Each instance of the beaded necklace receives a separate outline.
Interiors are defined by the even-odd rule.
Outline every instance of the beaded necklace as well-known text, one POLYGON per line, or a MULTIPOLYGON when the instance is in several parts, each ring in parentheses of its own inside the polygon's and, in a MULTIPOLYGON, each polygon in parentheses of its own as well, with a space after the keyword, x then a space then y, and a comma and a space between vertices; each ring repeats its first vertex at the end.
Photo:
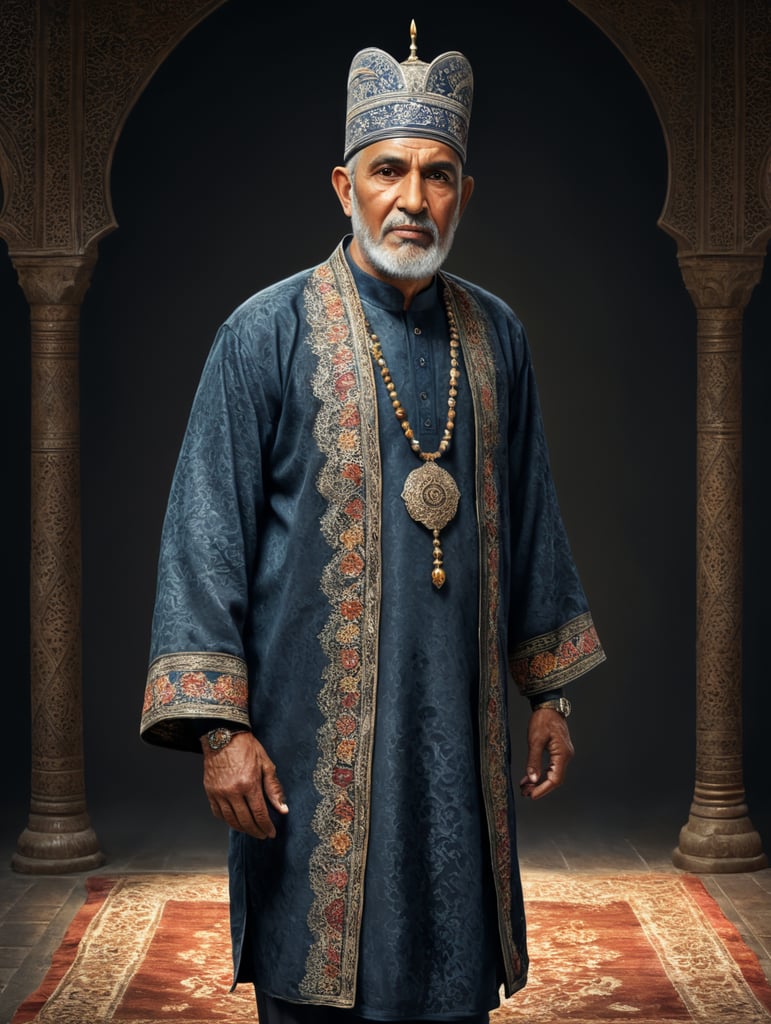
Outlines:
POLYGON ((459 360, 459 334, 448 288, 444 289, 444 298, 450 337, 450 366, 446 425, 436 452, 424 452, 410 424, 383 354, 379 338, 372 330, 369 321, 365 321, 370 340, 371 353, 383 379, 395 415, 410 446, 422 461, 422 465, 408 474, 401 496, 411 517, 431 531, 433 536, 433 559, 432 582, 437 589, 441 588, 446 579, 439 533, 456 515, 460 493, 454 478, 435 463, 449 449, 456 420, 456 401, 460 377, 459 360))

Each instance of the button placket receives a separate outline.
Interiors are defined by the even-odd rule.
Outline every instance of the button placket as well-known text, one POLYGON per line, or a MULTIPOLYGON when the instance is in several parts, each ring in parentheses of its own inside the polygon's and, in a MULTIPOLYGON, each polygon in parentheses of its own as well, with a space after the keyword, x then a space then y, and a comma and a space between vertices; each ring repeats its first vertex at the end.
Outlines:
POLYGON ((437 422, 434 395, 433 367, 429 348, 422 329, 419 325, 413 325, 412 332, 414 341, 413 348, 414 354, 413 358, 415 387, 417 406, 417 414, 416 421, 420 426, 420 435, 431 437, 437 434, 437 422))

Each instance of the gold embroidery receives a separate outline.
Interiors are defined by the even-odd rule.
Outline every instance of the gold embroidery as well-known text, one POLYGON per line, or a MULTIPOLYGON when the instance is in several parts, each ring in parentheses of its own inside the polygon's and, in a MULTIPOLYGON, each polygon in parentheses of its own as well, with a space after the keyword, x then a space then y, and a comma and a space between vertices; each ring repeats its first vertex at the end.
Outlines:
POLYGON ((315 270, 305 292, 310 344, 318 360, 312 388, 321 405, 313 433, 325 461, 316 486, 328 504, 320 525, 331 552, 320 583, 329 603, 329 617, 318 639, 328 659, 318 700, 325 719, 316 736, 319 754, 313 778, 320 798, 311 824, 319 840, 310 857, 309 878, 314 897, 307 921, 313 937, 299 991, 306 998, 322 993, 331 1005, 351 1006, 354 998, 369 816, 371 750, 374 727, 379 601, 381 475, 375 409, 374 378, 366 345, 363 312, 341 248, 328 263, 315 270))
POLYGON ((590 613, 586 612, 569 621, 558 629, 531 639, 519 646, 510 658, 510 666, 513 679, 522 693, 528 697, 541 691, 559 687, 573 680, 606 660, 606 656, 600 642, 590 613))
POLYGON ((142 733, 152 733, 157 740, 169 742, 176 738, 181 741, 184 731, 184 720, 221 717, 249 726, 247 668, 242 658, 217 652, 176 652, 158 657, 149 667, 140 728, 142 733))

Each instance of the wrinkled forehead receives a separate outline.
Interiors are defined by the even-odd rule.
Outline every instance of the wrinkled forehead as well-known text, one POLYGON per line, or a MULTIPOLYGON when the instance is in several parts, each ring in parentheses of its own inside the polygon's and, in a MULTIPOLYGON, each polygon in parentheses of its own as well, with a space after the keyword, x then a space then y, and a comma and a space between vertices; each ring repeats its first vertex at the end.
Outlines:
POLYGON ((462 162, 456 149, 442 141, 426 137, 414 137, 396 135, 367 145, 356 154, 359 163, 370 165, 381 163, 390 163, 402 165, 412 165, 444 167, 461 172, 462 162))

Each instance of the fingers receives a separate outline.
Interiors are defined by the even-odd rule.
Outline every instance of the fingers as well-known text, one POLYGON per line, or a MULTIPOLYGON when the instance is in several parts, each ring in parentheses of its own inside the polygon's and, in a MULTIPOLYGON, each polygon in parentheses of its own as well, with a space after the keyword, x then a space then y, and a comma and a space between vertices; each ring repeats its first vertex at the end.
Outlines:
POLYGON ((218 751, 204 753, 204 786, 213 816, 222 820, 230 827, 259 839, 275 838, 276 830, 268 804, 281 814, 288 813, 284 792, 273 763, 262 746, 251 733, 243 733, 234 737, 230 744, 218 751))
POLYGON ((245 833, 259 839, 275 838, 276 830, 270 818, 264 801, 258 806, 253 806, 246 797, 234 797, 230 799, 210 799, 209 803, 214 816, 221 819, 231 828, 245 833))
POLYGON ((567 725, 563 716, 551 709, 541 709, 532 714, 528 729, 528 749, 526 773, 520 781, 520 791, 526 798, 536 800, 551 793, 564 782, 568 765, 574 754, 574 750, 567 725))
POLYGON ((564 778, 564 771, 561 778, 555 765, 548 765, 540 774, 528 769, 528 773, 520 781, 520 791, 525 798, 536 800, 549 794, 561 784, 564 778))
POLYGON ((265 771, 263 778, 263 789, 273 807, 282 814, 287 814, 289 810, 285 798, 284 791, 276 772, 275 766, 271 764, 270 769, 265 771))

